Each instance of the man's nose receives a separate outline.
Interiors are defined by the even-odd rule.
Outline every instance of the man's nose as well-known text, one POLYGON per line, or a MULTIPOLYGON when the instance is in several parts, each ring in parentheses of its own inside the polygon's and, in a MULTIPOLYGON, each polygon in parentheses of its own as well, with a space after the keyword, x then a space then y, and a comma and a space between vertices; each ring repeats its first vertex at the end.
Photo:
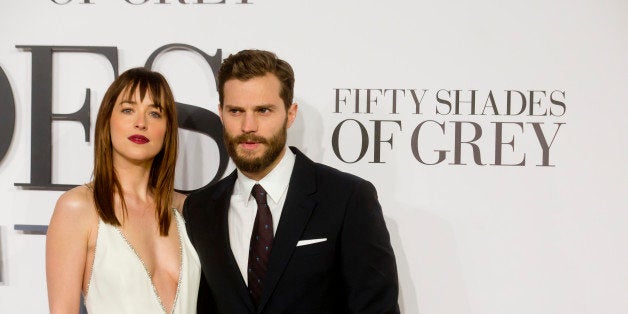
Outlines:
POLYGON ((244 133, 248 133, 257 131, 258 126, 258 122, 257 119, 254 114, 250 113, 245 113, 244 116, 242 123, 242 130, 244 133))

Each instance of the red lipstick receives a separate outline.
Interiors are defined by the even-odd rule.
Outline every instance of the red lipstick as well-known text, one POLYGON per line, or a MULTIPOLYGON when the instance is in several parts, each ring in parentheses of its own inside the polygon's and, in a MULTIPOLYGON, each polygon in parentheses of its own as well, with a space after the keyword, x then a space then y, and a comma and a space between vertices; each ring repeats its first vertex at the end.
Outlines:
POLYGON ((149 142, 150 140, 144 136, 136 134, 129 137, 128 138, 129 140, 137 144, 145 144, 149 142))

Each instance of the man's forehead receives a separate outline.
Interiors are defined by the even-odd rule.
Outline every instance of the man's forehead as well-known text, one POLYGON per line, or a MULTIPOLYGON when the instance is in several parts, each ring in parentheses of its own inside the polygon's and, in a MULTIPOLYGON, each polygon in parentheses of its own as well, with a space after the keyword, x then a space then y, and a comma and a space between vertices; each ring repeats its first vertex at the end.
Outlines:
POLYGON ((280 97, 281 89, 280 83, 264 77, 257 77, 244 81, 236 79, 230 80, 225 83, 224 89, 225 97, 232 97, 237 98, 253 96, 257 95, 267 97, 280 97))
POLYGON ((254 82, 260 82, 262 81, 268 83, 274 83, 281 84, 279 79, 275 74, 268 72, 263 75, 258 75, 251 77, 247 77, 243 78, 239 77, 232 77, 228 79, 225 81, 225 85, 226 85, 230 83, 238 83, 242 84, 254 82))

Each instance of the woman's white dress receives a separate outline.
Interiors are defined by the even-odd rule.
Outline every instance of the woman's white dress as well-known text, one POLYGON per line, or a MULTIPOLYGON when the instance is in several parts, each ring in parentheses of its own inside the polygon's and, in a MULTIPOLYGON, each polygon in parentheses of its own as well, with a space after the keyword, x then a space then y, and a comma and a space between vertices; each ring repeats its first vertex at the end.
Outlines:
MULTIPOLYGON (((89 284, 85 298, 85 305, 89 314, 160 313, 167 313, 159 297, 145 265, 118 227, 99 221, 99 222, 95 253, 89 284)), ((197 295, 201 271, 199 259, 197 254, 188 238, 185 226, 185 222, 177 210, 173 210, 179 238, 181 261, 177 290, 173 307, 171 314, 183 314, 196 313, 197 295)))

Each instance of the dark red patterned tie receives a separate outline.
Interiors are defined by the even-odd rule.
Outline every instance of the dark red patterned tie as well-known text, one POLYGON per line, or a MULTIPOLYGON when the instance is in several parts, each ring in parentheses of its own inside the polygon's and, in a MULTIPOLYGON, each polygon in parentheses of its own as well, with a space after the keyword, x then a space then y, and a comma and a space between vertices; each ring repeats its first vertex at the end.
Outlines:
POLYGON ((255 184, 252 190, 252 194, 257 203, 257 210, 250 243, 248 265, 248 287, 254 303, 257 308, 262 294, 264 280, 268 267, 268 263, 273 241, 273 226, 272 215, 268 206, 266 192, 259 184, 255 184))

